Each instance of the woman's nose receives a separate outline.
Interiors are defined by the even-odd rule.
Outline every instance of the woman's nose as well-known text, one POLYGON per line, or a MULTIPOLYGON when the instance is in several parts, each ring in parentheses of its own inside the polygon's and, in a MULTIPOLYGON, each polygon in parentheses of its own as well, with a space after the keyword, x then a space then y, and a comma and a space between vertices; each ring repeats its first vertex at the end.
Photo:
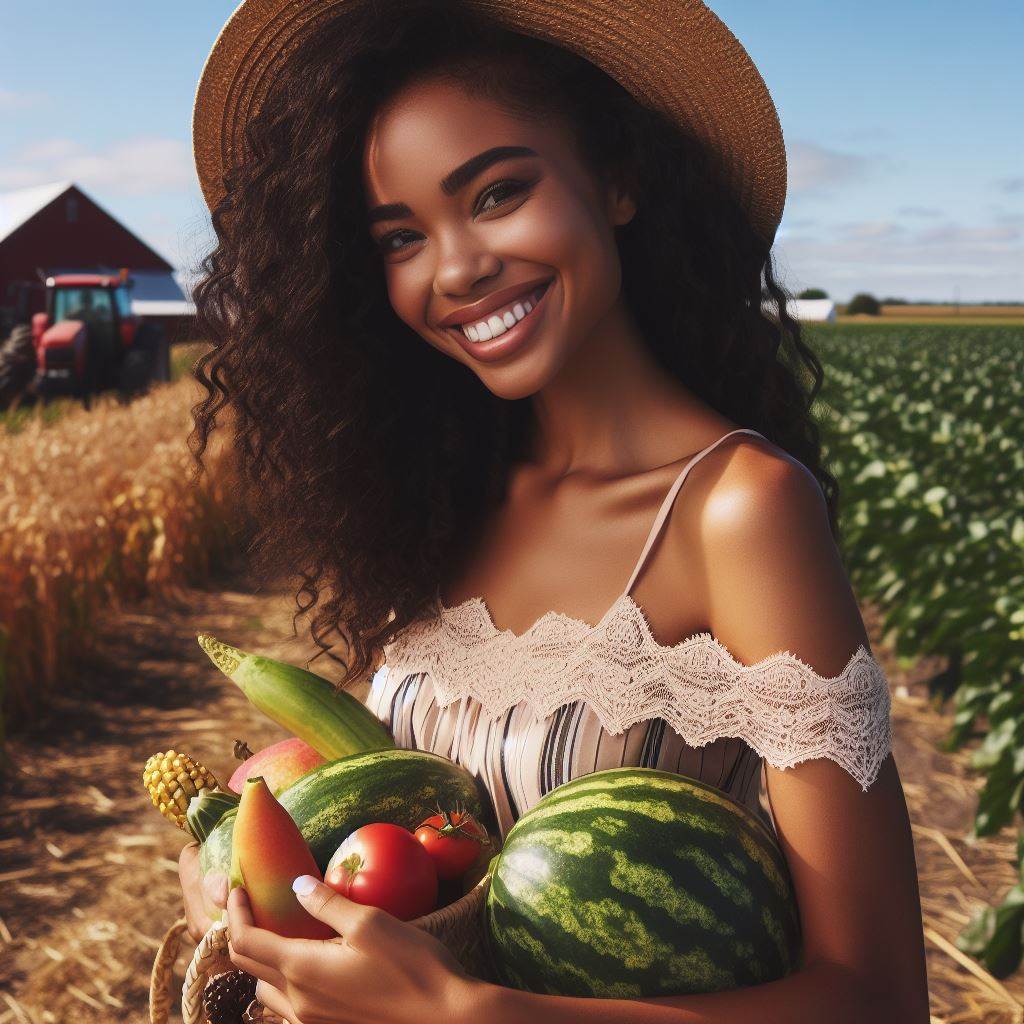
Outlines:
POLYGON ((433 290, 436 295, 463 295, 471 292, 478 281, 495 276, 501 271, 501 259, 494 253, 474 244, 471 240, 467 239, 446 246, 439 257, 434 276, 433 290))

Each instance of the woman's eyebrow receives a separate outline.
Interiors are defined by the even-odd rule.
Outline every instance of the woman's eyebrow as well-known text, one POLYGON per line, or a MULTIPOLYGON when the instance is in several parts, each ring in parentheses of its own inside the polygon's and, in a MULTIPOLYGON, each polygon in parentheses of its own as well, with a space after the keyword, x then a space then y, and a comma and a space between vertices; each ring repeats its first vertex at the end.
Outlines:
MULTIPOLYGON (((477 154, 452 171, 441 180, 440 187, 443 193, 448 196, 453 196, 475 177, 497 162, 515 157, 539 155, 533 148, 525 146, 497 146, 477 154)), ((368 223, 373 224, 383 220, 389 220, 412 216, 412 212, 406 203, 393 203, 376 206, 368 212, 368 223)))

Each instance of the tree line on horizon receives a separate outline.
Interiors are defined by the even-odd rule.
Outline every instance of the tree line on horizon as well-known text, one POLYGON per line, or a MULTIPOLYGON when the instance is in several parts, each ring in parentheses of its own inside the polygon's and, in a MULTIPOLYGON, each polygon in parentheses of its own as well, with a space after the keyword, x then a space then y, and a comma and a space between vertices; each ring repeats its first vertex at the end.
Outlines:
MULTIPOLYGON (((910 300, 901 297, 887 296, 879 299, 871 293, 858 292, 846 304, 836 302, 845 315, 854 315, 863 314, 876 316, 881 314, 883 306, 947 306, 953 304, 948 301, 934 300, 910 300)), ((795 297, 802 300, 830 299, 828 292, 822 288, 812 287, 800 291, 795 297)), ((981 307, 990 306, 1024 306, 1024 302, 1014 301, 957 302, 956 305, 981 307)), ((765 292, 763 297, 767 300, 771 297, 765 292)))

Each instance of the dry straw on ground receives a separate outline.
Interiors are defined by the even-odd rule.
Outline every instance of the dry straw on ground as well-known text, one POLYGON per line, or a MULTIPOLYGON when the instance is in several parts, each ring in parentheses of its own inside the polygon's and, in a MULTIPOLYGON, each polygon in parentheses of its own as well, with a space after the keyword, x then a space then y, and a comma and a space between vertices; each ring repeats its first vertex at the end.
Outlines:
POLYGON ((225 529, 232 520, 231 491, 218 438, 210 460, 216 471, 199 486, 191 484, 191 460, 185 441, 191 427, 190 407, 200 396, 200 387, 191 378, 156 389, 128 406, 102 397, 91 411, 76 408, 48 427, 40 417, 30 418, 20 433, 0 438, 0 610, 0 683, 6 678, 6 705, 9 718, 26 720, 61 682, 62 668, 90 646, 95 612, 149 595, 169 595, 184 583, 198 583, 208 578, 212 558, 229 544, 225 529))

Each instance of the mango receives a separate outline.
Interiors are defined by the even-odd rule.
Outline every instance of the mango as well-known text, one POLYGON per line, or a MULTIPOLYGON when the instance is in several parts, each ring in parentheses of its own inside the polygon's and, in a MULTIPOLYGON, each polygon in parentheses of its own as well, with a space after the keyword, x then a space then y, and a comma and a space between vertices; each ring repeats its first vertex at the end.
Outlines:
POLYGON ((291 737, 262 749, 240 764, 235 770, 228 783, 228 789, 241 795, 246 779, 255 776, 262 776, 275 796, 301 777, 327 761, 327 759, 298 737, 291 737))
POLYGON ((229 887, 243 886, 247 892, 256 926, 290 938, 329 939, 337 936, 334 930, 308 913, 298 900, 291 887, 294 879, 303 873, 323 880, 314 858, 294 821, 277 800, 262 775, 246 779, 235 817, 229 887))

